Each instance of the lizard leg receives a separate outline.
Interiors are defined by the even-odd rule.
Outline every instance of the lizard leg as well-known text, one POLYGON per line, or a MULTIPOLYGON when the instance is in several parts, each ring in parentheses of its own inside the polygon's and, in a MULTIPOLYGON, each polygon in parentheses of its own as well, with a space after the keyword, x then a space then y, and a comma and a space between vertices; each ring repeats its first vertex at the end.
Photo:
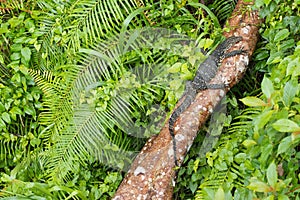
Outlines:
POLYGON ((233 56, 243 54, 248 52, 242 49, 238 49, 240 50, 234 50, 230 52, 226 53, 222 56, 224 56, 224 58, 232 57, 233 56))
POLYGON ((197 93, 201 91, 201 90, 212 89, 223 89, 228 86, 227 85, 227 84, 208 84, 204 85, 201 85, 201 87, 197 87, 197 89, 196 87, 197 93))

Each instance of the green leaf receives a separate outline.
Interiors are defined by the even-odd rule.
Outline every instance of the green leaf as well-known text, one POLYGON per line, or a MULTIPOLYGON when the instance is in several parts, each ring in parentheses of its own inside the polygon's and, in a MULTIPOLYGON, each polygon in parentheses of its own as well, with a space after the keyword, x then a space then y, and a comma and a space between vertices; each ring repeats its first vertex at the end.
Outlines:
POLYGON ((277 120, 274 124, 273 122, 273 128, 280 132, 296 132, 300 131, 300 126, 299 128, 298 124, 291 120, 287 119, 281 119, 277 120))
POLYGON ((283 96, 283 100, 285 104, 285 105, 289 107, 291 104, 293 100, 296 95, 298 89, 298 85, 297 81, 293 81, 291 80, 287 82, 284 87, 283 96))
POLYGON ((278 196, 278 200, 289 200, 289 197, 288 196, 283 194, 279 194, 278 196))
POLYGON ((180 79, 177 79, 170 81, 170 87, 172 90, 176 90, 181 86, 182 82, 180 79))
POLYGON ((8 22, 11 26, 11 28, 13 28, 19 25, 19 24, 23 21, 17 18, 18 17, 14 17, 10 19, 9 18, 8 22))
POLYGON ((250 183, 247 187, 248 188, 251 190, 258 192, 267 192, 271 191, 270 186, 269 186, 264 182, 260 181, 255 178, 251 178, 250 183))
POLYGON ((243 153, 239 153, 235 156, 234 160, 238 163, 241 163, 245 161, 247 158, 247 154, 243 153))
POLYGON ((41 140, 38 138, 34 138, 30 140, 30 144, 34 147, 34 146, 38 146, 40 144, 41 140))
POLYGON ((271 196, 267 196, 266 198, 263 198, 263 200, 275 200, 275 196, 273 195, 269 195, 271 196))
POLYGON ((12 41, 15 43, 19 43, 23 44, 28 42, 30 39, 26 37, 19 37, 21 38, 17 38, 12 41))
MULTIPOLYGON (((21 64, 19 67, 19 69, 24 75, 28 75, 28 69, 25 65, 21 64)), ((25 83, 26 83, 26 79, 25 78, 25 83)), ((23 79, 22 82, 23 83, 23 79)), ((23 85, 24 85, 25 84, 23 84, 23 85)), ((26 84, 26 85, 27 85, 28 84, 26 84)))
POLYGON ((61 36, 57 35, 55 35, 54 38, 55 43, 57 43, 63 38, 61 36))
POLYGON ((27 62, 30 60, 31 56, 31 50, 27 47, 21 49, 21 54, 22 56, 25 60, 27 62))
POLYGON ((2 23, 0 29, 0 34, 3 34, 9 32, 8 25, 8 23, 2 23))
POLYGON ((26 19, 24 23, 26 28, 29 29, 34 29, 35 27, 34 21, 31 19, 26 19))
POLYGON ((20 53, 12 53, 10 57, 11 60, 16 61, 14 60, 19 60, 21 57, 20 53))
POLYGON ((276 166, 274 162, 272 162, 269 166, 267 170, 267 176, 268 184, 274 188, 275 188, 277 181, 278 177, 277 176, 276 166))
POLYGON ((260 157, 258 158, 260 159, 258 159, 261 164, 261 166, 265 169, 268 163, 267 164, 268 157, 269 159, 272 153, 273 147, 273 145, 271 144, 268 144, 259 146, 260 147, 260 151, 262 152, 260 157))
POLYGON ((178 62, 174 64, 168 69, 169 74, 170 73, 176 73, 180 71, 182 63, 178 62))
POLYGON ((272 0, 263 0, 263 2, 267 5, 269 5, 271 1, 272 0))
POLYGON ((115 173, 112 173, 108 174, 105 178, 104 183, 115 183, 118 178, 118 174, 114 172, 115 173))
POLYGON ((259 106, 266 106, 266 103, 260 99, 256 97, 246 97, 242 99, 239 100, 242 101, 245 105, 254 107, 259 106))
POLYGON ((3 113, 2 113, 1 117, 6 123, 10 124, 11 123, 11 119, 9 113, 5 112, 3 113))
POLYGON ((255 56, 255 60, 263 60, 269 57, 269 51, 265 50, 264 50, 260 52, 255 56))
POLYGON ((274 38, 274 42, 278 42, 282 40, 283 40, 289 36, 289 34, 290 34, 288 29, 282 29, 284 30, 280 30, 279 33, 278 31, 274 38))
POLYGON ((258 130, 264 128, 264 126, 268 123, 274 112, 274 110, 267 110, 265 111, 256 117, 254 120, 255 129, 258 130))
POLYGON ((2 129, 6 127, 6 125, 4 121, 0 118, 0 128, 2 129))
POLYGON ((190 72, 189 67, 187 63, 183 63, 181 66, 181 72, 188 73, 190 72))
POLYGON ((13 46, 12 44, 10 48, 12 52, 17 52, 21 51, 22 47, 22 44, 13 44, 13 46))
POLYGON ((38 52, 40 50, 41 46, 42 45, 37 42, 35 42, 34 45, 35 48, 38 52))
POLYGON ((292 140, 291 136, 288 136, 283 139, 281 141, 278 147, 277 155, 281 154, 282 153, 287 151, 292 145, 292 140))
POLYGON ((0 112, 2 112, 6 110, 5 107, 1 101, 0 102, 0 112))
POLYGON ((214 198, 215 194, 214 190, 208 187, 206 187, 202 190, 205 192, 203 192, 207 200, 208 199, 216 199, 214 198))
POLYGON ((8 103, 7 101, 4 106, 6 111, 7 110, 10 108, 10 107, 13 100, 14 99, 9 98, 7 99, 8 103))
MULTIPOLYGON (((258 8, 264 6, 264 4, 263 0, 256 0, 255 2, 255 6, 258 8)), ((252 1, 251 0, 251 2, 252 2, 252 1)))
POLYGON ((11 80, 16 82, 17 83, 21 83, 21 77, 19 73, 17 73, 14 75, 13 76, 11 79, 11 80))
POLYGON ((191 181, 189 183, 189 188, 193 193, 197 190, 198 186, 198 184, 191 181))
POLYGON ((29 115, 31 115, 35 118, 36 117, 36 113, 35 109, 31 106, 27 106, 27 104, 24 108, 24 112, 29 115))
POLYGON ((295 42, 294 39, 288 39, 290 40, 283 41, 280 47, 281 52, 282 51, 286 51, 286 50, 294 47, 295 46, 295 42))
POLYGON ((300 65, 298 65, 300 62, 300 57, 296 57, 295 59, 291 60, 287 59, 288 61, 288 65, 286 69, 286 76, 290 75, 294 76, 298 74, 300 74, 300 71, 298 66, 300 65))
POLYGON ((21 109, 15 106, 9 111, 11 115, 11 118, 14 120, 16 120, 16 115, 18 115, 19 113, 19 115, 23 114, 21 109))
POLYGON ((13 107, 12 108, 10 111, 11 114, 21 114, 19 115, 23 114, 21 109, 18 107, 15 106, 13 107))
POLYGON ((253 140, 248 139, 246 140, 242 143, 246 148, 247 148, 252 146, 258 143, 253 140))
POLYGON ((225 199, 225 195, 224 191, 222 187, 219 187, 215 195, 215 199, 220 200, 224 200, 225 199))
POLYGON ((282 58, 281 60, 282 52, 276 51, 271 51, 270 55, 267 61, 267 64, 273 64, 281 62, 282 58))
POLYGON ((261 83, 262 92, 266 95, 266 97, 269 99, 274 91, 274 89, 273 84, 271 80, 265 76, 264 77, 262 81, 262 85, 261 83))
POLYGON ((198 44, 199 47, 205 49, 207 49, 212 46, 214 41, 213 40, 208 38, 209 39, 201 39, 198 44))
POLYGON ((193 169, 195 173, 196 173, 199 166, 200 160, 201 159, 196 159, 194 162, 193 169))

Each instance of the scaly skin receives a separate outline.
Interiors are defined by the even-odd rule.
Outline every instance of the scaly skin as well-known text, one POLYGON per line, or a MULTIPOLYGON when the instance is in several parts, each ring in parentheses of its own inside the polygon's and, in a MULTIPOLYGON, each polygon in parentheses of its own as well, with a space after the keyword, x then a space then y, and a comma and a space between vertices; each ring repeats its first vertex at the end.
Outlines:
POLYGON ((172 138, 173 144, 174 155, 175 165, 178 166, 176 155, 176 143, 174 131, 174 126, 176 121, 182 112, 184 112, 191 104, 194 100, 198 92, 202 90, 209 89, 220 89, 224 88, 224 84, 213 84, 207 85, 216 75, 219 66, 223 59, 244 53, 245 51, 241 49, 232 51, 228 53, 225 52, 238 42, 242 40, 242 37, 228 37, 225 41, 218 45, 211 55, 208 56, 206 60, 202 63, 200 65, 193 80, 194 81, 188 81, 186 85, 183 102, 174 110, 169 120, 169 131, 172 138))

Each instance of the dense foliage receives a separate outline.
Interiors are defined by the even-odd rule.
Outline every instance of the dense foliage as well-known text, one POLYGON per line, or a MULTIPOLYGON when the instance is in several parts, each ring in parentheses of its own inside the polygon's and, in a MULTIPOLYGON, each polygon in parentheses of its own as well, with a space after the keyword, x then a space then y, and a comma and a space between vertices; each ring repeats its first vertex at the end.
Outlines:
MULTIPOLYGON (((130 163, 147 138, 159 131, 184 89, 184 81, 191 79, 197 66, 204 58, 203 52, 210 52, 221 39, 221 24, 230 14, 236 1, 228 0, 207 2, 206 6, 195 1, 155 0, 132 0, 116 1, 72 0, 22 1, 12 0, 0 2, 0 50, 0 99, 0 197, 7 198, 14 196, 19 199, 108 199, 113 195, 130 163)), ((179 199, 299 199, 300 185, 299 120, 299 86, 298 82, 300 49, 299 36, 299 1, 259 0, 252 9, 258 9, 265 20, 260 30, 261 38, 254 56, 252 66, 242 82, 234 88, 226 99, 227 111, 218 113, 211 119, 222 120, 223 124, 208 128, 209 135, 220 136, 210 148, 203 150, 203 145, 208 140, 205 131, 201 132, 180 170, 174 196, 179 199)))
POLYGON ((299 15, 299 1, 256 1, 255 8, 260 10, 260 16, 265 20, 260 30, 261 38, 254 56, 253 64, 245 78, 233 91, 228 100, 230 114, 226 116, 231 123, 225 129, 213 151, 207 153, 204 160, 199 158, 199 144, 193 148, 187 161, 187 167, 181 169, 178 188, 178 199, 187 199, 193 196, 186 195, 187 187, 193 193, 197 190, 195 199, 300 199, 300 193, 299 145, 300 141, 299 132, 299 86, 298 82, 299 66, 299 15), (257 75, 255 80, 248 76, 252 76, 263 71, 264 75, 262 79, 257 75), (235 101, 238 95, 240 102, 235 101), (238 110, 230 107, 238 106, 238 110), (186 179, 187 174, 191 179, 186 179), (242 106, 241 101, 246 107, 242 106))

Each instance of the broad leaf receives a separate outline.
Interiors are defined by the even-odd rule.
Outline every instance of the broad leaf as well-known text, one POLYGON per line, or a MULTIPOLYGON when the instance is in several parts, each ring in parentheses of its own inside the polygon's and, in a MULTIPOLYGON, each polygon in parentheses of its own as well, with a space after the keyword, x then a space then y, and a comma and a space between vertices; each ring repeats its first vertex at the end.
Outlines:
POLYGON ((285 104, 285 105, 289 107, 291 104, 295 96, 298 89, 298 85, 297 81, 289 80, 291 81, 288 81, 284 87, 283 96, 283 100, 285 104))
POLYGON ((288 29, 285 29, 278 31, 276 35, 275 36, 274 40, 275 42, 279 42, 279 41, 283 40, 289 36, 289 30, 288 29))
POLYGON ((280 132, 296 132, 300 131, 300 128, 298 124, 291 120, 287 119, 280 119, 278 120, 272 125, 274 129, 275 129, 280 132))
POLYGON ((263 101, 260 99, 256 97, 246 97, 242 99, 239 100, 242 101, 245 105, 254 107, 261 106, 266 106, 267 104, 263 101))
POLYGON ((253 140, 248 139, 246 140, 242 143, 246 148, 247 148, 252 146, 258 143, 253 140))
POLYGON ((2 118, 6 123, 10 124, 11 123, 11 119, 9 113, 5 112, 3 113, 2 114, 2 118))
POLYGON ((265 76, 264 76, 261 86, 263 94, 265 94, 268 99, 269 99, 274 91, 274 87, 272 81, 268 78, 265 76))
POLYGON ((285 152, 291 147, 293 142, 292 143, 292 139, 291 136, 287 136, 289 137, 284 137, 286 138, 282 139, 278 147, 277 155, 278 155, 285 152))
POLYGON ((215 195, 215 199, 222 200, 226 199, 225 198, 225 194, 224 191, 222 187, 219 187, 215 195))
POLYGON ((268 184, 274 188, 275 188, 277 181, 278 177, 277 176, 276 166, 274 162, 272 162, 269 166, 267 170, 267 176, 268 184))
POLYGON ((251 178, 250 183, 250 184, 246 187, 257 192, 270 192, 271 190, 270 186, 264 182, 258 180, 254 178, 251 178))
POLYGON ((258 130, 264 128, 264 126, 268 123, 272 116, 274 112, 274 110, 266 110, 263 112, 254 119, 254 121, 255 129, 258 130))
POLYGON ((31 54, 31 50, 27 47, 21 49, 21 54, 25 61, 28 62, 30 60, 31 54))

